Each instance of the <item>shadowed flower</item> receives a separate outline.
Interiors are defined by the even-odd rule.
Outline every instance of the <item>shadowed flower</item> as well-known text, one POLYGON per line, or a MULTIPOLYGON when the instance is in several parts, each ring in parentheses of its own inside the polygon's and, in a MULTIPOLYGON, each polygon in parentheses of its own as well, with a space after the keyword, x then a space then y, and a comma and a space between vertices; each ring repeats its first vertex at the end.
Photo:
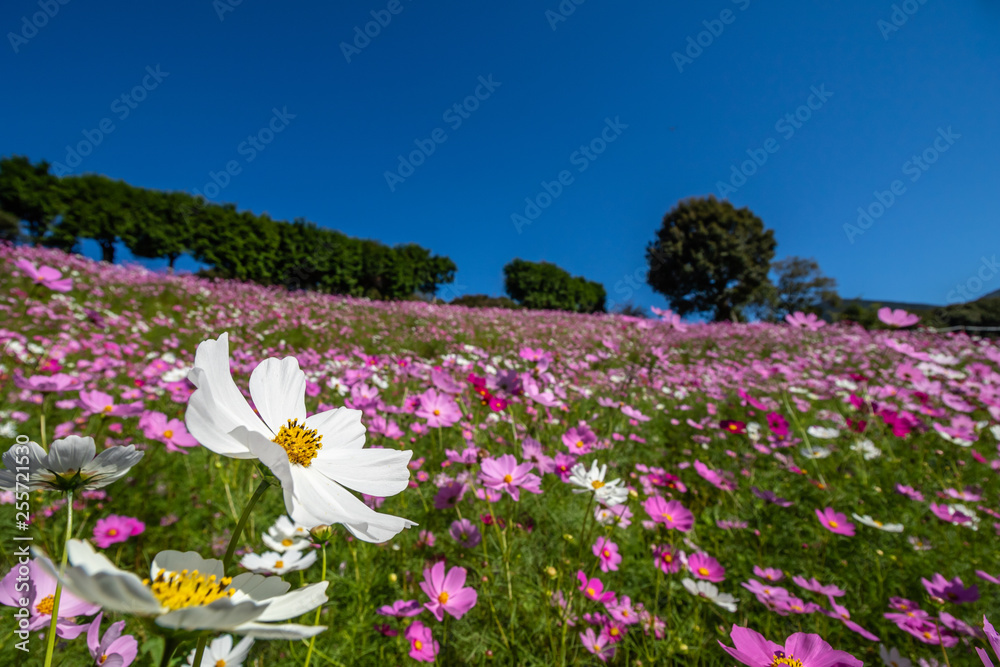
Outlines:
POLYGON ((69 436, 52 442, 48 454, 35 442, 14 445, 1 457, 7 470, 0 470, 0 488, 13 490, 15 486, 15 468, 28 467, 29 480, 27 485, 30 490, 56 490, 60 491, 100 489, 125 476, 128 472, 145 454, 132 445, 109 447, 97 455, 95 441, 90 437, 69 436))

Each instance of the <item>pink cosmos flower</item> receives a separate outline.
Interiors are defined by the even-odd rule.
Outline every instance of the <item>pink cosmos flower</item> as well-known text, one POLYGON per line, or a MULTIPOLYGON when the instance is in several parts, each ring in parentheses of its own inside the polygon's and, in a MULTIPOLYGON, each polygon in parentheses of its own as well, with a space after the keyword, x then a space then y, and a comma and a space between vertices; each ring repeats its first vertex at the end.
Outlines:
POLYGON ((694 515, 679 502, 675 500, 667 501, 662 496, 651 496, 643 502, 644 509, 654 522, 663 524, 669 529, 676 529, 682 532, 690 531, 694 523, 694 515))
POLYGON ((409 653, 410 657, 417 661, 424 662, 434 662, 441 646, 433 638, 431 629, 419 621, 416 621, 406 629, 405 634, 406 639, 410 642, 410 649, 409 653))
POLYGON ((980 570, 976 570, 975 574, 982 579, 994 584, 1000 585, 1000 579, 984 571, 980 570))
POLYGON ((611 591, 605 591, 603 584, 599 579, 595 577, 588 580, 583 571, 578 571, 578 579, 580 583, 579 590, 589 599, 603 603, 607 603, 615 600, 616 594, 611 591))
POLYGON ((753 571, 754 575, 759 577, 768 581, 774 582, 782 580, 784 576, 783 572, 779 569, 771 568, 762 568, 758 566, 754 566, 753 571))
POLYGON ((756 580, 752 579, 748 581, 740 584, 752 593, 764 604, 770 606, 778 599, 786 599, 791 597, 786 588, 764 584, 756 580))
POLYGON ((580 633, 580 638, 585 648, 603 662, 607 662, 608 659, 614 655, 615 648, 610 642, 605 640, 594 632, 593 628, 588 628, 584 633, 580 633))
POLYGON ((76 390, 83 386, 82 381, 79 377, 72 376, 64 373, 58 373, 49 376, 41 375, 36 375, 26 378, 20 375, 14 375, 15 384, 19 387, 33 391, 42 392, 63 392, 76 390))
POLYGON ((518 464, 516 458, 510 454, 505 454, 496 459, 489 458, 482 461, 479 477, 485 487, 508 493, 515 501, 519 500, 520 489, 537 494, 542 492, 540 486, 541 478, 529 472, 534 466, 529 462, 518 464))
POLYGON ((717 488, 724 491, 731 491, 737 488, 736 483, 726 476, 730 473, 720 473, 710 468, 699 460, 696 460, 693 465, 697 473, 704 479, 717 488))
POLYGON ((847 516, 828 507, 823 510, 816 509, 815 512, 822 525, 833 533, 848 536, 855 536, 855 525, 847 521, 847 516))
POLYGON ((93 533, 94 542, 100 548, 106 548, 113 544, 126 541, 129 537, 136 536, 144 532, 145 528, 145 523, 134 518, 112 514, 97 520, 93 533))
POLYGON ((600 559, 600 568, 602 572, 615 571, 619 569, 618 564, 622 561, 622 557, 619 553, 618 545, 603 536, 599 536, 592 548, 593 555, 600 559))
POLYGON ((909 313, 902 309, 894 309, 887 307, 882 307, 877 312, 878 319, 885 324, 890 326, 899 328, 911 326, 915 324, 920 320, 919 316, 909 313))
POLYGON ((166 445, 167 451, 185 453, 182 448, 186 448, 198 446, 198 441, 189 434, 183 421, 179 419, 168 419, 164 413, 154 411, 144 412, 139 421, 139 425, 147 439, 158 441, 166 445))
POLYGON ((804 313, 799 311, 786 315, 785 319, 791 326, 796 327, 803 328, 810 331, 816 331, 826 325, 826 322, 813 313, 804 313))
POLYGON ((658 567, 666 574, 678 573, 686 560, 682 551, 676 554, 670 545, 653 545, 653 555, 658 567))
POLYGON ((533 463, 541 474, 552 473, 555 469, 555 462, 553 458, 545 455, 542 449, 541 443, 529 437, 525 437, 522 443, 522 457, 525 462, 529 461, 533 463))
POLYGON ((613 619, 625 625, 630 625, 638 623, 640 619, 638 613, 634 607, 629 596, 622 596, 613 602, 606 605, 608 612, 613 619))
POLYGON ((465 548, 473 548, 481 542, 482 536, 478 528, 467 519, 455 520, 451 525, 449 533, 453 539, 465 548))
POLYGON ((585 455, 591 452, 593 447, 597 442, 597 438, 593 431, 583 422, 579 426, 571 428, 562 436, 562 441, 572 455, 577 456, 585 455))
POLYGON ((443 621, 445 611, 458 620, 476 605, 478 597, 477 592, 470 587, 465 587, 467 572, 465 568, 459 567, 450 568, 446 575, 444 562, 439 561, 433 567, 424 570, 424 580, 420 584, 423 591, 431 600, 423 606, 430 611, 438 621, 443 621))
POLYGON ((423 606, 416 600, 397 600, 391 605, 386 605, 379 608, 376 612, 377 614, 397 617, 409 617, 419 615, 423 610, 423 606))
POLYGON ((96 665, 112 667, 127 667, 133 663, 138 653, 138 641, 131 635, 122 635, 125 625, 125 621, 119 621, 112 624, 102 638, 100 634, 100 625, 102 620, 103 612, 99 612, 89 626, 87 632, 87 642, 89 651, 96 665))
POLYGON ((26 259, 20 259, 15 262, 15 266, 22 270, 30 280, 53 291, 64 293, 72 289, 72 278, 62 278, 61 272, 51 267, 43 266, 36 268, 34 264, 26 259))
POLYGON ((578 463, 574 457, 562 452, 557 452, 553 464, 553 471, 560 477, 561 481, 566 482, 571 475, 571 470, 578 463))
MULTIPOLYGON (((27 625, 22 628, 27 631, 47 630, 50 624, 56 587, 56 581, 33 559, 27 562, 28 573, 27 578, 18 571, 21 566, 15 564, 0 583, 0 604, 27 610, 27 625), (20 604, 22 599, 27 600, 27 605, 20 604)), ((88 616, 96 613, 100 610, 99 606, 81 600, 66 590, 62 590, 55 635, 64 639, 74 639, 89 628, 85 625, 78 625, 67 619, 79 616, 88 616)))
POLYGON ((433 389, 429 389, 419 396, 420 406, 414 413, 416 417, 426 420, 428 427, 436 428, 452 426, 462 418, 462 413, 454 399, 445 393, 439 393, 433 389))
POLYGON ((949 581, 939 573, 935 573, 931 580, 921 578, 922 583, 933 600, 942 602, 946 601, 958 604, 968 602, 973 602, 979 599, 978 586, 974 584, 967 589, 959 576, 949 581))
POLYGON ((972 517, 965 514, 956 508, 946 504, 939 504, 931 502, 930 507, 933 514, 943 521, 956 524, 964 524, 973 521, 972 517))
POLYGON ((719 642, 720 646, 733 658, 744 664, 753 667, 769 667, 773 665, 793 665, 804 667, 863 667, 863 663, 847 652, 835 650, 817 634, 793 633, 786 641, 784 646, 768 640, 761 634, 751 629, 732 625, 731 638, 735 646, 731 647, 719 642))
POLYGON ((830 598, 841 597, 847 593, 835 585, 825 585, 814 578, 808 580, 801 576, 795 576, 791 579, 796 585, 806 590, 830 597, 830 598))
POLYGON ((896 484, 895 488, 896 492, 914 501, 923 501, 924 497, 922 493, 912 487, 900 484, 896 484))
MULTIPOLYGON (((983 616, 984 631, 995 656, 1000 660, 1000 636, 985 615, 983 616)), ((976 647, 976 651, 985 667, 994 667, 992 662, 988 656, 987 652, 983 649, 976 647)))
POLYGON ((440 510, 455 507, 463 498, 468 489, 468 485, 456 481, 452 481, 441 486, 434 499, 434 508, 440 510))
POLYGON ((718 561, 707 554, 700 552, 688 556, 688 569, 695 578, 702 579, 714 582, 722 582, 725 578, 725 571, 718 561))
POLYGON ((130 417, 142 414, 143 408, 141 401, 129 404, 116 404, 114 398, 106 392, 96 391, 80 391, 79 405, 87 415, 100 414, 108 416, 130 417))

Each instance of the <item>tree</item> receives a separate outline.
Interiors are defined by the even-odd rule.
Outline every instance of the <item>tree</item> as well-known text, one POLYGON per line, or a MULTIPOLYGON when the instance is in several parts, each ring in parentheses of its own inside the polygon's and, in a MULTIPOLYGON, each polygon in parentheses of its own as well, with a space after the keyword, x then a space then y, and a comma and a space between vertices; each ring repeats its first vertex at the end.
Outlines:
POLYGON ((604 312, 606 293, 603 285, 589 281, 581 277, 573 277, 562 268, 547 262, 536 263, 516 259, 504 266, 505 290, 510 298, 524 307, 536 309, 564 310, 578 312, 604 312))
POLYGON ((25 156, 15 156, 0 159, 0 209, 27 223, 28 235, 34 245, 39 245, 49 232, 51 224, 59 213, 60 205, 59 178, 49 172, 49 164, 43 160, 34 166, 25 156))
POLYGON ((75 245, 76 240, 83 238, 95 240, 101 248, 103 261, 114 263, 116 243, 129 237, 134 226, 145 221, 144 208, 134 201, 136 194, 132 187, 121 181, 114 181, 104 176, 91 174, 62 179, 63 193, 61 220, 53 232, 55 244, 60 246, 75 245))
POLYGON ((829 308, 839 306, 840 298, 836 291, 837 281, 821 273, 818 263, 813 259, 790 256, 773 263, 772 268, 777 277, 775 285, 776 298, 775 303, 775 318, 782 318, 787 314, 799 311, 820 314, 829 308))
POLYGON ((21 234, 20 219, 15 215, 0 209, 0 240, 4 241, 15 242, 21 240, 21 234))
POLYGON ((136 256, 152 259, 166 258, 168 262, 168 270, 172 273, 176 261, 180 256, 190 251, 190 247, 198 203, 192 195, 182 192, 164 192, 152 190, 142 190, 135 188, 130 202, 134 205, 143 207, 145 212, 133 211, 134 220, 125 242, 130 251, 136 256))
POLYGON ((709 194, 709 198, 692 198, 681 202, 665 215, 655 241, 647 247, 646 256, 649 266, 647 282, 656 291, 666 296, 677 314, 711 313, 717 321, 733 318, 760 293, 762 286, 769 282, 768 273, 776 244, 772 230, 765 229, 763 222, 747 208, 736 209, 727 201, 719 201, 709 194))

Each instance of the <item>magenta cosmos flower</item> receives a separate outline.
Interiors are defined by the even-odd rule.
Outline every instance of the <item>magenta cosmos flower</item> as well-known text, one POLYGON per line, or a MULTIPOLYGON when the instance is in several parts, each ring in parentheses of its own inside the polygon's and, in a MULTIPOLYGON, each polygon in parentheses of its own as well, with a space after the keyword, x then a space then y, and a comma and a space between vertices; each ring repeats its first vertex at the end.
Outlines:
POLYGON ((722 582, 725 578, 725 569, 720 565, 718 561, 707 554, 703 553, 695 553, 688 558, 688 567, 694 577, 714 582, 722 582))
MULTIPOLYGON (((51 621, 56 585, 56 581, 33 558, 25 565, 15 565, 0 583, 0 603, 6 606, 22 608, 28 611, 27 625, 23 630, 32 631, 48 628, 51 621), (27 568, 27 576, 22 573, 21 568, 27 568), (21 604, 26 599, 27 605, 21 604)), ((88 616, 96 613, 100 610, 100 606, 81 600, 70 592, 64 589, 61 594, 56 631, 57 636, 64 639, 74 639, 82 633, 88 630, 88 626, 76 624, 67 619, 78 616, 88 616)))
POLYGON ((105 667, 127 667, 133 663, 138 653, 138 641, 131 635, 122 635, 125 625, 125 620, 112 623, 102 638, 99 634, 103 611, 94 618, 87 631, 87 639, 88 649, 96 664, 105 667))
POLYGON ((599 536, 592 548, 593 554, 599 559, 601 572, 615 571, 619 569, 618 566, 622 561, 622 557, 619 553, 618 545, 603 536, 599 536))
POLYGON ((572 455, 577 456, 588 454, 597 443, 597 438, 595 434, 585 423, 581 423, 579 426, 571 428, 562 436, 562 442, 569 450, 572 455))
POLYGON ((481 542, 482 537, 480 531, 472 522, 464 518, 463 519, 454 521, 450 526, 449 533, 453 539, 465 548, 473 548, 481 542))
POLYGON ((465 568, 459 567, 451 568, 446 575, 444 563, 439 561, 431 568, 424 571, 424 581, 420 583, 422 590, 427 594, 431 601, 423 605, 435 616, 438 621, 443 621, 445 611, 454 618, 459 619, 477 604, 477 592, 470 587, 465 587, 467 572, 465 568))
POLYGON ((439 643, 433 640, 431 629, 419 621, 416 621, 408 627, 405 633, 405 637, 410 643, 410 657, 417 661, 424 662, 435 662, 437 654, 439 650, 439 643))
POLYGON ((720 646, 733 658, 744 664, 755 667, 863 667, 863 663, 847 652, 835 650, 817 634, 795 633, 788 638, 783 646, 768 640, 761 634, 748 628, 733 625, 731 635, 735 647, 728 647, 720 641, 720 646))
POLYGON ((113 544, 126 541, 129 537, 136 536, 144 532, 145 528, 145 523, 134 518, 113 514, 97 520, 93 534, 95 544, 100 548, 106 548, 113 544))
POLYGON ((433 389, 429 389, 419 396, 420 406, 414 413, 416 417, 426 420, 428 427, 438 428, 443 427, 450 427, 461 419, 462 414, 455 400, 447 394, 438 392, 433 389))
POLYGON ((828 507, 823 510, 816 509, 815 512, 822 525, 833 533, 848 536, 855 536, 855 525, 847 521, 847 516, 828 507))
POLYGON ((895 327, 907 327, 916 324, 920 318, 916 315, 901 309, 892 309, 888 307, 882 307, 877 312, 878 319, 885 324, 895 327))
POLYGON ((661 496, 650 496, 643 504, 644 509, 654 522, 662 523, 669 529, 676 529, 686 533, 692 528, 694 521, 694 515, 679 502, 675 500, 667 501, 661 496))
POLYGON ((187 430, 183 422, 178 419, 168 419, 164 413, 153 411, 144 413, 139 421, 139 425, 146 437, 160 442, 166 445, 167 451, 184 453, 182 448, 194 447, 198 445, 197 441, 187 430))
POLYGON ((479 476, 481 482, 488 488, 507 492, 515 501, 519 500, 519 493, 522 488, 526 491, 538 494, 542 492, 540 486, 541 478, 529 472, 535 465, 530 462, 525 462, 518 465, 515 457, 510 454, 505 454, 496 459, 489 458, 482 461, 479 476))
POLYGON ((46 266, 36 268, 34 264, 26 259, 20 259, 15 262, 15 266, 22 270, 26 275, 30 279, 35 283, 43 286, 53 291, 64 293, 72 289, 72 278, 62 278, 61 272, 54 268, 46 266))
POLYGON ((802 328, 811 331, 816 331, 826 325, 826 322, 821 319, 816 315, 812 313, 804 313, 800 311, 796 311, 785 316, 785 320, 792 326, 802 328))
POLYGON ((937 601, 946 601, 958 604, 968 602, 973 602, 979 599, 978 586, 974 584, 967 589, 959 576, 949 581, 939 573, 935 573, 931 580, 921 577, 921 581, 931 598, 937 601))
POLYGON ((685 561, 683 552, 676 553, 671 545, 653 545, 653 555, 658 567, 666 574, 670 574, 679 572, 685 561))
POLYGON ((143 411, 142 401, 128 404, 116 403, 114 398, 109 394, 97 390, 91 391, 80 390, 79 405, 87 415, 100 414, 105 416, 128 417, 139 416, 143 411))
MULTIPOLYGON (((983 618, 984 628, 984 632, 996 657, 1000 660, 1000 636, 985 615, 983 618)), ((977 647, 976 650, 982 662, 985 667, 994 667, 993 664, 985 650, 977 647)))
POLYGON ((578 571, 578 579, 580 582, 579 590, 584 593, 584 596, 592 600, 603 603, 607 603, 612 601, 616 598, 616 594, 611 591, 605 591, 603 583, 599 579, 595 577, 588 580, 583 571, 578 571))
POLYGON ((594 632, 593 628, 588 628, 585 633, 580 633, 580 638, 585 648, 603 662, 606 662, 608 658, 613 656, 615 648, 611 643, 609 637, 607 640, 602 633, 599 635, 594 632))

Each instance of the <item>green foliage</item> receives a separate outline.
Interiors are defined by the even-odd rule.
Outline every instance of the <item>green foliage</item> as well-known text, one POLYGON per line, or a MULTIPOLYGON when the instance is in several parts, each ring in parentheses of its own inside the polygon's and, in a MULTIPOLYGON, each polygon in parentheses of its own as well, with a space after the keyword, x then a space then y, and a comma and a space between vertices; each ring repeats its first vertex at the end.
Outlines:
POLYGON ((81 176, 66 177, 61 183, 63 194, 61 205, 61 219, 54 231, 55 244, 61 247, 74 245, 78 239, 92 239, 98 243, 102 251, 102 261, 114 262, 116 243, 129 237, 132 233, 145 219, 145 212, 142 206, 130 199, 133 193, 127 184, 96 175, 88 174, 81 176))
POLYGON ((514 301, 523 306, 534 309, 561 310, 585 313, 604 312, 606 293, 604 287, 599 283, 588 281, 582 277, 574 277, 562 268, 547 262, 530 262, 516 258, 504 267, 505 291, 514 301))
POLYGON ((458 305, 473 308, 496 308, 515 309, 520 308, 514 301, 507 297, 494 297, 482 294, 474 294, 470 295, 464 295, 453 299, 448 303, 451 305, 458 305))
POLYGON ((37 245, 45 238, 52 223, 58 214, 60 203, 59 180, 56 176, 49 173, 49 164, 43 160, 34 166, 26 157, 20 156, 0 159, 0 208, 26 223, 30 240, 37 245))
POLYGON ((693 313, 711 313, 716 321, 731 319, 761 294, 761 288, 769 283, 768 274, 776 245, 772 230, 765 229, 762 221, 747 208, 736 209, 727 201, 719 201, 711 195, 707 198, 692 198, 681 202, 665 215, 655 241, 647 247, 646 255, 649 266, 647 281, 651 288, 669 298, 672 309, 681 315, 693 313))
POLYGON ((826 306, 836 307, 840 303, 840 298, 836 291, 836 280, 826 276, 821 272, 818 263, 813 259, 790 256, 773 263, 772 270, 778 275, 775 286, 777 299, 776 306, 776 317, 780 318, 797 311, 820 314, 826 306))
POLYGON ((0 240, 13 242, 19 240, 21 236, 20 220, 16 215, 0 209, 0 240))
POLYGON ((951 305, 933 310, 926 316, 921 313, 923 319, 922 323, 940 327, 967 326, 1000 327, 1000 297, 988 297, 971 302, 951 305))

